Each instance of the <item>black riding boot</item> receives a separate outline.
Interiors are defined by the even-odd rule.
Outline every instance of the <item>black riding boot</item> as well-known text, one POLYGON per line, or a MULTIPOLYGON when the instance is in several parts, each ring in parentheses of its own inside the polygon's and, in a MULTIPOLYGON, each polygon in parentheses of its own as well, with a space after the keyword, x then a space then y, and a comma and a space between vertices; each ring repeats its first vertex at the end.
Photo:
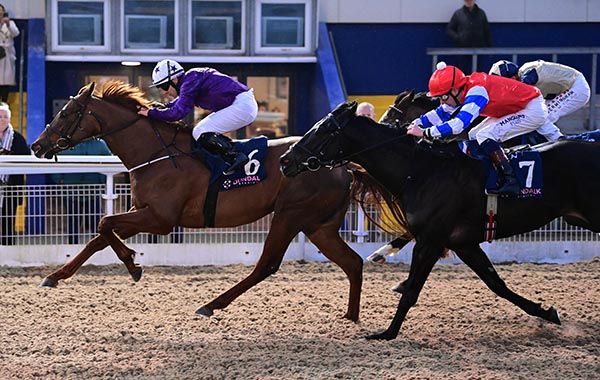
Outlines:
POLYGON ((493 194, 501 194, 518 195, 520 192, 520 186, 517 180, 513 169, 499 143, 490 139, 488 139, 482 143, 481 146, 488 154, 495 167, 499 170, 503 177, 503 183, 498 189, 487 189, 488 193, 493 194))
POLYGON ((225 176, 231 174, 236 170, 247 163, 249 159, 245 153, 235 151, 231 140, 226 136, 217 134, 213 132, 203 133, 199 138, 199 141, 202 147, 214 154, 220 155, 230 166, 224 171, 225 176))

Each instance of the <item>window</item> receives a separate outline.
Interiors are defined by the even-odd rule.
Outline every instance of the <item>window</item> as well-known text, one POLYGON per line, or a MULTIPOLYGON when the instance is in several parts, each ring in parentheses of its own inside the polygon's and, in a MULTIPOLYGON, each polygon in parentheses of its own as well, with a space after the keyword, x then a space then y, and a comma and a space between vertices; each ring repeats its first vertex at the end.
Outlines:
POLYGON ((123 7, 122 38, 122 51, 143 51, 154 52, 158 50, 175 52, 177 48, 176 32, 178 23, 176 9, 178 4, 178 0, 122 0, 123 7))
POLYGON ((52 51, 72 52, 85 51, 110 51, 108 32, 109 18, 109 1, 90 1, 56 0, 51 3, 52 25, 52 51))
POLYGON ((258 105, 258 112, 256 120, 246 128, 246 137, 249 138, 258 135, 264 135, 270 138, 276 138, 286 136, 288 132, 289 104, 289 77, 255 77, 249 76, 247 80, 248 87, 253 88, 258 105))
POLYGON ((258 53, 310 53, 312 48, 313 25, 312 1, 306 0, 257 0, 256 7, 256 26, 255 51, 258 53))
POLYGON ((189 39, 190 43, 189 49, 192 51, 216 51, 222 53, 229 51, 236 53, 244 51, 245 9, 245 2, 237 0, 205 1, 207 0, 194 0, 190 2, 190 12, 191 22, 190 35, 189 39))
POLYGON ((304 19, 301 17, 288 17, 268 16, 263 18, 261 28, 262 33, 261 46, 266 47, 290 47, 288 46, 300 47, 304 45, 304 19))
POLYGON ((158 15, 157 16, 145 15, 125 15, 125 38, 130 48, 167 48, 167 17, 158 15))

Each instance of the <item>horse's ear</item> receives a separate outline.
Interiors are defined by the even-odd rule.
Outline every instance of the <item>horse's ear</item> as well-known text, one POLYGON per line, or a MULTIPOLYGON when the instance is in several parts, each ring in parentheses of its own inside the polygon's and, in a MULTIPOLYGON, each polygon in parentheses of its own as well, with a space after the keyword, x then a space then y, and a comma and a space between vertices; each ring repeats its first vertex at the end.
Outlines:
POLYGON ((79 90, 78 95, 80 95, 83 97, 87 97, 94 93, 93 92, 95 87, 95 83, 93 80, 91 83, 83 87, 79 90))
POLYGON ((356 113, 357 108, 358 104, 357 101, 352 101, 348 103, 348 106, 352 113, 356 113))
POLYGON ((396 102, 396 107, 400 109, 400 110, 404 110, 408 109, 408 107, 412 102, 414 98, 414 91, 411 91, 403 97, 403 98, 396 102))

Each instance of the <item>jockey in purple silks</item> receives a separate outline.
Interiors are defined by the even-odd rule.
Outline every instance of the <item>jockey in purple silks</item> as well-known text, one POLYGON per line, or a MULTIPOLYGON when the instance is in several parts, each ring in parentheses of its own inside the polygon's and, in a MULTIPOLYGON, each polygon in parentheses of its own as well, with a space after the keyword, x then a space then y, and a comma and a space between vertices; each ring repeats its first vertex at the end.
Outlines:
POLYGON ((220 155, 224 160, 230 164, 226 172, 231 173, 248 162, 248 158, 245 154, 234 151, 232 141, 222 133, 234 131, 246 126, 254 121, 257 115, 258 107, 252 89, 234 79, 211 68, 204 67, 191 69, 186 72, 180 64, 173 60, 168 59, 158 62, 152 73, 153 87, 157 87, 169 94, 177 97, 163 108, 141 109, 139 114, 158 120, 167 121, 176 121, 185 117, 197 106, 212 112, 195 126, 192 133, 194 139, 198 141, 203 148, 212 153, 220 155))

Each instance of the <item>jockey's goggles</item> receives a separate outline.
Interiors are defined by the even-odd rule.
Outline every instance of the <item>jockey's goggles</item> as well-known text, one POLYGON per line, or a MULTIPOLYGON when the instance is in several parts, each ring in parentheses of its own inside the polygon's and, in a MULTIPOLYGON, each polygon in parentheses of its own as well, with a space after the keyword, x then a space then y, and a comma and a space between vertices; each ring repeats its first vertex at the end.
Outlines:
POLYGON ((164 91, 168 91, 170 86, 170 81, 167 81, 158 85, 156 85, 156 87, 164 91))

